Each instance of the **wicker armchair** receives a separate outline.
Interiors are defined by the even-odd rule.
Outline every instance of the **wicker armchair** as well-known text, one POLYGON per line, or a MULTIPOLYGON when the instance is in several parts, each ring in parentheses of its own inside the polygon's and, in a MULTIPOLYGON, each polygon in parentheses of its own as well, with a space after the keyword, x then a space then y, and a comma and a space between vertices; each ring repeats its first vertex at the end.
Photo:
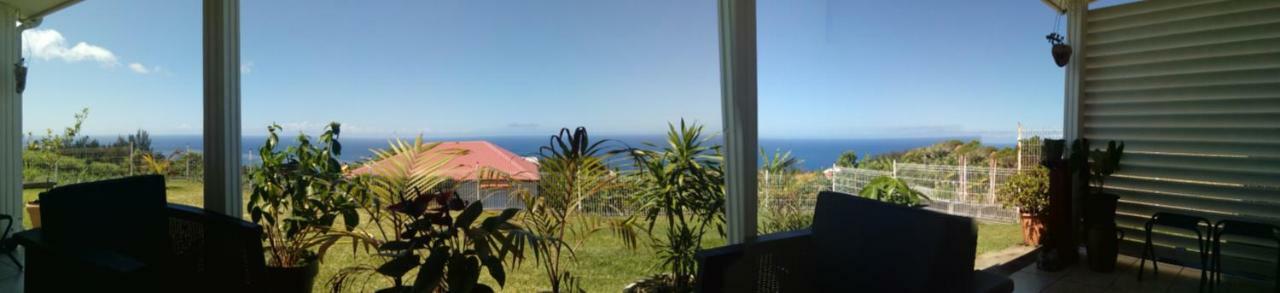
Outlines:
POLYGON ((976 244, 976 227, 971 219, 874 201, 840 193, 824 192, 819 195, 812 229, 765 235, 746 245, 732 245, 703 251, 698 254, 700 263, 696 286, 700 292, 1013 292, 1013 283, 1008 277, 973 269, 976 244))
POLYGON ((33 292, 251 292, 265 266, 260 238, 261 227, 243 220, 191 207, 164 203, 164 180, 158 176, 141 176, 128 178, 72 185, 56 188, 41 195, 44 224, 41 228, 15 234, 16 241, 26 249, 25 291, 33 292))

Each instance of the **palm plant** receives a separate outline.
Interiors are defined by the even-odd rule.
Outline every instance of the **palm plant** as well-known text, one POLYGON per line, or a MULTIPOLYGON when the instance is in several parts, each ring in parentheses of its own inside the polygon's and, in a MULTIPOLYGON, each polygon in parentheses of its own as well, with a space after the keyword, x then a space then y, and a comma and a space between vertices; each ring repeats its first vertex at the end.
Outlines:
POLYGON ((640 213, 634 214, 645 221, 651 242, 662 260, 661 265, 671 273, 673 291, 682 292, 690 290, 697 264, 694 254, 700 249, 703 236, 712 226, 723 235, 724 179, 720 147, 708 145, 709 138, 702 136, 702 126, 695 124, 689 125, 682 120, 678 129, 669 123, 666 147, 647 144, 652 150, 632 149, 628 151, 634 160, 643 189, 633 197, 640 213), (664 231, 659 235, 654 235, 653 230, 660 222, 664 231))
POLYGON ((599 230, 598 226, 579 215, 585 202, 617 185, 617 179, 606 163, 611 154, 602 147, 606 140, 592 142, 585 128, 579 127, 571 132, 567 127, 551 137, 548 145, 540 147, 540 178, 537 195, 525 191, 521 197, 526 206, 523 222, 529 231, 540 240, 535 247, 537 263, 543 270, 553 292, 580 292, 575 279, 565 266, 564 259, 574 259, 573 251, 586 236, 599 230), (570 238, 579 239, 574 243, 570 238))
POLYGON ((162 156, 156 156, 152 154, 148 153, 143 155, 142 158, 149 168, 154 174, 163 175, 168 175, 170 170, 171 161, 162 156))

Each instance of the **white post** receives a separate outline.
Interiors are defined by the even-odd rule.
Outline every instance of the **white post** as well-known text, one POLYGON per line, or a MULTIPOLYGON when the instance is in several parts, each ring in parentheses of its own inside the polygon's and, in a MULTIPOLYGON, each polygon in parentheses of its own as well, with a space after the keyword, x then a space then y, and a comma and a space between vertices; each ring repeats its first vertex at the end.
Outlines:
POLYGON ((1023 128, 1020 122, 1017 125, 1017 132, 1016 149, 1017 155, 1016 170, 1022 170, 1023 158, 1023 151, 1024 147, 1022 142, 1023 138, 1023 128))
POLYGON ((897 162, 898 161, 894 160, 892 162, 892 176, 890 177, 897 178, 898 176, 898 171, 897 162))
POLYGON ((832 165, 833 173, 832 171, 831 186, 831 191, 836 192, 836 181, 841 170, 834 164, 832 165))
POLYGON ((20 11, 8 5, 0 5, 0 23, 9 24, 0 26, 0 171, 0 197, 0 213, 13 215, 16 231, 22 231, 24 205, 22 195, 23 178, 22 173, 23 166, 22 161, 23 144, 22 139, 22 95, 16 92, 15 75, 11 65, 18 63, 21 55, 21 28, 15 25, 19 21, 20 11))
POLYGON ((205 209, 236 217, 242 217, 241 163, 239 150, 241 138, 240 107, 239 12, 239 0, 204 0, 203 13, 204 123, 204 162, 205 166, 204 205, 205 209))
POLYGON ((722 111, 725 147, 726 215, 728 243, 735 244, 753 241, 757 233, 757 143, 757 90, 756 41, 756 0, 719 0, 718 8, 721 64, 722 94, 722 111))
MULTIPOLYGON (((1070 62, 1066 66, 1065 80, 1063 136, 1069 151, 1073 141, 1082 137, 1083 118, 1081 109, 1084 97, 1082 91, 1084 85, 1086 46, 1085 40, 1088 6, 1088 0, 1070 0, 1067 4, 1067 41, 1073 50, 1070 62)), ((1078 219, 1081 214, 1081 209, 1085 190, 1080 190, 1078 185, 1074 185, 1072 192, 1072 219, 1078 219)), ((1085 178, 1077 178, 1074 180, 1085 180, 1085 178)))

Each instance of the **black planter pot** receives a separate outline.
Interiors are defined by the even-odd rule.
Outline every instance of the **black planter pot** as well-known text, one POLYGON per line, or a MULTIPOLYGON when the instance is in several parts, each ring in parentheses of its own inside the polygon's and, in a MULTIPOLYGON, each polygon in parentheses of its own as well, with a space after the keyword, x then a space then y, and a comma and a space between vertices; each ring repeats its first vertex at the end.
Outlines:
POLYGON ((1097 272, 1110 272, 1114 270, 1118 253, 1118 245, 1122 237, 1116 227, 1115 219, 1118 196, 1108 193, 1091 194, 1086 198, 1085 215, 1087 261, 1090 269, 1097 272))
POLYGON ((1117 228, 1113 225, 1109 226, 1097 226, 1087 229, 1086 234, 1087 261, 1089 269, 1096 272, 1108 273, 1114 271, 1118 256, 1118 245, 1122 238, 1117 228))
POLYGON ((1072 53, 1072 49, 1069 45, 1063 44, 1054 44, 1051 50, 1051 53, 1054 59, 1056 66, 1063 67, 1069 63, 1072 53))
POLYGON ((319 261, 315 260, 310 260, 306 266, 298 267, 275 267, 267 266, 264 275, 263 286, 266 290, 263 292, 271 292, 290 293, 294 292, 305 293, 311 292, 317 275, 319 270, 319 261))
POLYGON ((1110 193, 1095 193, 1087 195, 1084 209, 1084 223, 1087 229, 1095 226, 1115 226, 1115 219, 1118 196, 1110 193))

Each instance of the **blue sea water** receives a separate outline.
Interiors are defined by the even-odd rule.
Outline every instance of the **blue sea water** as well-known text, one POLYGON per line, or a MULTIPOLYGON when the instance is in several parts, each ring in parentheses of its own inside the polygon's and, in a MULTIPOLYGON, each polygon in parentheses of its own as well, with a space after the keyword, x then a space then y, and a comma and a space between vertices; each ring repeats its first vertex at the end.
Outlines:
MULTIPOLYGON (((777 150, 790 151, 792 155, 801 161, 801 168, 808 170, 820 170, 831 166, 840 154, 847 150, 854 150, 860 158, 930 145, 948 139, 959 139, 966 140, 977 139, 972 137, 939 137, 935 138, 847 139, 795 139, 761 138, 758 145, 771 154, 777 150)), ((451 141, 474 140, 488 140, 521 156, 537 156, 540 147, 549 143, 549 136, 494 136, 492 137, 449 137, 440 139, 451 141)), ((385 148, 388 144, 388 138, 355 138, 345 137, 341 139, 345 150, 340 159, 344 161, 355 161, 368 158, 373 155, 371 150, 385 148)), ((196 135, 153 135, 152 140, 152 148, 157 151, 167 153, 188 148, 198 151, 201 146, 201 137, 196 135)), ((655 143, 663 145, 665 137, 660 135, 624 135, 622 136, 593 136, 592 140, 609 139, 605 147, 614 148, 635 147, 646 147, 645 143, 655 143)), ((243 160, 247 164, 252 162, 252 156, 265 140, 263 136, 247 136, 242 139, 243 160)), ((281 137, 282 144, 288 145, 292 143, 293 137, 281 137)), ((114 137, 108 140, 99 137, 99 141, 114 141, 114 137)), ((997 146, 1008 145, 997 143, 997 146)))

